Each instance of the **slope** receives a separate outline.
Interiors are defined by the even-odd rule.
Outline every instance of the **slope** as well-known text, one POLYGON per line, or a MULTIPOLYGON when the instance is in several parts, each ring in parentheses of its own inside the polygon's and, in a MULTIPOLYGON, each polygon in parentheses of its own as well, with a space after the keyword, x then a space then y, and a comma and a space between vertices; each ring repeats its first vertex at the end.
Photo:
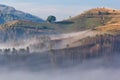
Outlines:
POLYGON ((120 17, 120 11, 118 10, 106 8, 96 8, 86 11, 83 13, 79 15, 63 21, 72 22, 72 23, 73 24, 67 25, 67 27, 66 27, 68 31, 78 31, 83 30, 90 29, 101 26, 108 24, 106 23, 112 20, 114 17, 116 19, 120 17))

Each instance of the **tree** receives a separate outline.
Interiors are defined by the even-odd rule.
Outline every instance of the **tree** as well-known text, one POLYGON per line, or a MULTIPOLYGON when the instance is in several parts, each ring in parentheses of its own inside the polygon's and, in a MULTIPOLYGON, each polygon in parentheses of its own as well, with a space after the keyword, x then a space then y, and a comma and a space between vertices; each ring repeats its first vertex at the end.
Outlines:
POLYGON ((47 21, 51 23, 56 21, 56 17, 51 15, 49 17, 48 15, 47 21))
POLYGON ((102 12, 100 11, 99 10, 98 15, 102 15, 102 12))

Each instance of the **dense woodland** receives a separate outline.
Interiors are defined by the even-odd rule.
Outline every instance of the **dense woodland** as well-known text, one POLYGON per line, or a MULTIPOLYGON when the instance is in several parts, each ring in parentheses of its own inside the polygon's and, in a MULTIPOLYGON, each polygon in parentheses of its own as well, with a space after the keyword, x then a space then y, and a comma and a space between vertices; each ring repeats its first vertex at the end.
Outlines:
POLYGON ((94 37, 88 37, 82 40, 80 40, 84 43, 81 46, 72 48, 69 48, 69 45, 66 49, 58 50, 51 50, 51 54, 55 55, 54 56, 53 63, 59 63, 59 62, 63 63, 67 61, 67 60, 70 61, 71 65, 73 63, 79 63, 84 60, 87 59, 101 57, 106 57, 106 58, 115 54, 119 54, 120 52, 120 35, 115 35, 105 34, 103 35, 97 35, 94 37))
POLYGON ((43 67, 43 65, 56 66, 66 66, 75 64, 79 64, 83 62, 82 61, 89 59, 91 59, 103 57, 107 59, 111 58, 109 57, 115 54, 119 54, 120 52, 120 36, 119 34, 115 35, 105 34, 103 35, 97 35, 94 37, 88 37, 81 40, 79 40, 83 43, 82 45, 77 47, 71 48, 68 46, 64 49, 60 49, 58 50, 51 49, 50 51, 41 53, 31 53, 29 52, 29 48, 19 50, 19 51, 13 54, 9 54, 9 53, 3 55, 2 53, 1 57, 2 57, 1 59, 3 62, 0 61, 1 62, 0 64, 4 64, 3 63, 8 65, 8 62, 10 66, 11 65, 15 64, 19 62, 20 63, 16 65, 22 66, 23 66, 23 65, 28 67, 30 65, 34 65, 43 67))

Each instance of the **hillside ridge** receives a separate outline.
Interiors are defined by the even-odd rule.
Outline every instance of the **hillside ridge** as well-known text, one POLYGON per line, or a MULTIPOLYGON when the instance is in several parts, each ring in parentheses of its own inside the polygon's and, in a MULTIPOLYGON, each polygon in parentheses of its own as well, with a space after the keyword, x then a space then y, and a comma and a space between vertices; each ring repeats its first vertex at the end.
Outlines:
POLYGON ((0 4, 0 24, 3 24, 10 21, 17 20, 25 20, 35 22, 43 22, 44 20, 38 17, 28 13, 17 10, 14 8, 13 7, 0 4))

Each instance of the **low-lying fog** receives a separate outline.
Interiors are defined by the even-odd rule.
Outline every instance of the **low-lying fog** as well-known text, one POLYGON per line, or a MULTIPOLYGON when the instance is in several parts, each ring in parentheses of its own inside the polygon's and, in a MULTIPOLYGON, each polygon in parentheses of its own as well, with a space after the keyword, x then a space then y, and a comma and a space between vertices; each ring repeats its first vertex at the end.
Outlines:
POLYGON ((60 69, 60 68, 49 69, 49 66, 47 70, 36 71, 32 71, 24 69, 15 70, 7 69, 4 68, 0 69, 0 80, 120 80, 119 77, 120 79, 120 65, 119 58, 120 56, 117 55, 112 58, 108 59, 103 58, 99 59, 86 60, 82 62, 82 63, 78 65, 73 67, 65 68, 60 69))
POLYGON ((96 69, 86 69, 88 70, 80 69, 71 69, 60 71, 61 70, 55 71, 49 71, 33 72, 18 71, 6 72, 8 71, 4 72, 1 72, 0 75, 0 80, 119 80, 120 76, 119 77, 120 73, 120 70, 118 69, 109 69, 100 68, 96 69))

